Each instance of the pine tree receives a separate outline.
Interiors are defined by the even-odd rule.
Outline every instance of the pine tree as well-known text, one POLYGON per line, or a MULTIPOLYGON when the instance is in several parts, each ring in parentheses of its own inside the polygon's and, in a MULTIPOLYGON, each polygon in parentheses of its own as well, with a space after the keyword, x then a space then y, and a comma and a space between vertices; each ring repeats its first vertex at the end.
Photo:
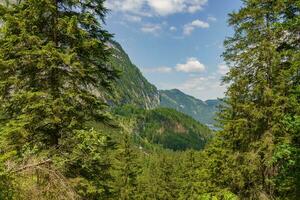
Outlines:
POLYGON ((174 166, 175 159, 173 159, 173 157, 171 153, 167 152, 161 152, 156 158, 156 164, 152 166, 153 170, 152 172, 154 176, 155 181, 149 184, 155 184, 156 190, 155 199, 169 200, 170 199, 176 199, 178 198, 178 194, 176 193, 177 189, 177 184, 175 179, 174 166))
POLYGON ((102 26, 106 11, 103 0, 80 1, 76 0, 21 0, 19 1, 9 1, 0 4, 0 102, 0 150, 5 159, 15 162, 19 160, 26 164, 26 157, 50 157, 61 170, 63 169, 67 178, 81 180, 73 185, 83 197, 87 196, 91 199, 98 199, 95 195, 109 196, 109 189, 106 182, 110 179, 109 169, 111 164, 107 152, 111 147, 110 142, 103 141, 103 134, 88 128, 87 121, 104 121, 108 118, 105 113, 105 104, 96 94, 95 90, 101 92, 110 89, 110 84, 117 75, 116 70, 111 68, 107 63, 111 52, 105 44, 110 40, 111 36, 102 26), (87 142, 92 142, 87 146, 83 146, 87 142), (90 151, 89 156, 84 153, 90 151), (84 192, 84 188, 89 188, 84 192))
POLYGON ((199 199, 201 192, 201 185, 199 181, 200 181, 199 172, 200 164, 198 159, 197 161, 196 153, 195 151, 190 150, 188 151, 183 153, 183 159, 181 160, 182 164, 182 169, 177 172, 176 174, 176 178, 178 175, 180 183, 179 192, 179 199, 192 199, 190 200, 196 199, 194 200, 199 199))
POLYGON ((0 19, 3 23, 0 30, 1 35, 0 42, 0 89, 1 111, 2 115, 0 136, 8 143, 11 150, 15 149, 21 155, 24 145, 42 148, 57 146, 61 140, 72 136, 75 130, 84 129, 85 122, 89 120, 103 119, 103 104, 92 91, 96 88, 107 88, 116 75, 115 70, 110 68, 107 64, 109 50, 106 46, 106 42, 110 39, 111 35, 103 29, 98 19, 103 20, 106 10, 103 6, 103 1, 51 0, 24 0, 8 6, 0 5, 0 19))
POLYGON ((299 94, 296 89, 299 85, 299 63, 297 59, 299 55, 299 29, 291 27, 299 23, 299 1, 272 1, 244 0, 244 6, 238 12, 231 14, 229 22, 235 29, 235 35, 225 42, 226 49, 224 57, 231 69, 224 79, 225 83, 230 83, 225 101, 225 106, 221 109, 220 120, 224 127, 220 133, 221 143, 219 147, 230 154, 228 162, 218 161, 222 166, 220 174, 227 174, 226 180, 221 187, 229 189, 244 199, 274 198, 281 195, 276 179, 285 162, 275 162, 274 157, 282 145, 287 144, 292 145, 291 137, 293 133, 285 127, 285 117, 291 115, 294 120, 297 110, 299 103, 299 94))
POLYGON ((116 198, 122 200, 127 200, 136 199, 137 194, 138 180, 137 180, 141 170, 140 162, 138 152, 138 150, 133 147, 132 140, 129 134, 125 133, 121 141, 117 150, 116 160, 115 165, 116 170, 115 177, 114 190, 116 194, 116 198))

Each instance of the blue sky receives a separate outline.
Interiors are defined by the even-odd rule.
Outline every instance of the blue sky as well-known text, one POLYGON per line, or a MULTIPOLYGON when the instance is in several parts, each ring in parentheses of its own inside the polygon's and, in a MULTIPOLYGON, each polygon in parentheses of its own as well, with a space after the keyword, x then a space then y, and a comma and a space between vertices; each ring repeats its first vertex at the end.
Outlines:
POLYGON ((181 90, 186 93, 203 100, 212 99, 219 97, 223 97, 226 87, 221 85, 220 79, 228 70, 222 59, 221 55, 224 50, 223 46, 223 42, 225 38, 233 34, 232 28, 227 26, 228 14, 234 10, 238 10, 241 6, 241 0, 106 0, 106 6, 111 10, 106 19, 106 27, 110 32, 115 34, 115 40, 119 42, 128 54, 134 64, 136 64, 148 80, 160 89, 171 89, 176 88, 181 90))

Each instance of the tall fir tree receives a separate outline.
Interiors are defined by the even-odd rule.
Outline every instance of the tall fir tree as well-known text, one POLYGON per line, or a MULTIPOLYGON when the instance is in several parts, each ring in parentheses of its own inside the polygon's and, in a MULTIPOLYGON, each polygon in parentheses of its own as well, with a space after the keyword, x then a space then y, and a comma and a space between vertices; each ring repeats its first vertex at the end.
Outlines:
POLYGON ((112 36, 102 26, 106 12, 103 0, 80 1, 76 0, 20 0, 18 1, 7 1, 0 4, 0 92, 0 149, 1 153, 0 158, 5 162, 9 160, 26 162, 26 157, 33 156, 38 157, 41 151, 41 158, 50 157, 61 163, 55 163, 64 170, 66 176, 74 181, 76 177, 81 180, 73 184, 79 194, 90 199, 98 199, 99 194, 104 197, 109 195, 109 189, 107 183, 110 177, 109 173, 110 163, 107 152, 111 145, 106 136, 88 128, 87 121, 104 121, 108 119, 105 113, 105 104, 96 94, 94 90, 102 91, 109 89, 110 84, 117 76, 117 72, 107 64, 110 54, 107 44, 112 36), (91 151, 87 158, 85 153, 91 151))
POLYGON ((32 147, 34 146, 40 149, 57 146, 63 140, 72 136, 75 131, 84 129, 85 121, 103 119, 104 115, 103 110, 104 104, 95 95, 92 91, 96 88, 107 88, 116 75, 116 71, 107 65, 107 61, 110 54, 106 44, 112 36, 102 28, 101 19, 103 22, 106 11, 101 0, 84 1, 70 0, 22 0, 15 4, 0 5, 0 19, 2 23, 0 30, 1 37, 0 42, 0 79, 1 127, 0 134, 3 141, 7 144, 6 150, 15 150, 20 156, 24 150, 24 146, 32 147))
POLYGON ((197 156, 196 152, 192 150, 188 150, 188 151, 183 153, 183 157, 181 160, 181 169, 179 169, 176 173, 176 177, 178 177, 178 182, 180 182, 180 187, 178 188, 179 198, 177 199, 186 199, 195 200, 200 198, 200 195, 203 190, 202 190, 200 182, 201 180, 199 176, 199 171, 198 173, 201 164, 197 158, 197 156))
MULTIPOLYGON (((293 139, 294 133, 286 128, 285 122, 287 115, 296 120, 299 104, 299 93, 297 89, 299 85, 299 30, 296 25, 299 25, 299 1, 244 0, 244 5, 239 11, 231 14, 229 22, 235 29, 235 34, 225 42, 226 49, 224 57, 230 67, 230 71, 224 79, 225 83, 230 83, 224 105, 220 113, 220 121, 225 128, 219 133, 221 140, 219 147, 229 154, 227 162, 217 160, 219 173, 223 175, 223 179, 215 181, 224 188, 228 188, 243 199, 271 199, 284 195, 281 190, 277 179, 283 168, 289 161, 282 161, 276 160, 276 154, 280 153, 294 154, 289 149, 281 150, 286 145, 294 148, 293 139)), ((292 199, 296 199, 295 190, 291 185, 288 190, 292 199)), ((294 161, 299 154, 293 155, 290 161, 294 161)))
POLYGON ((116 153, 116 162, 114 163, 115 171, 114 191, 117 199, 124 200, 129 200, 137 198, 138 178, 141 171, 140 161, 139 159, 138 150, 133 145, 133 140, 127 132, 123 135, 116 153))

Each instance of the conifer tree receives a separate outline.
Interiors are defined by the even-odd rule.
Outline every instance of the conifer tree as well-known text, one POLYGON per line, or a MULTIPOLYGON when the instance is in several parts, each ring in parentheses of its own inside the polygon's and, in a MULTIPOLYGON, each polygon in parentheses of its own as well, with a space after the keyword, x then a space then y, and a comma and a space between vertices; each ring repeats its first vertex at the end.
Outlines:
POLYGON ((34 146, 39 149, 45 149, 58 146, 62 141, 73 136, 76 131, 84 129, 85 121, 103 119, 103 104, 92 91, 96 88, 108 88, 110 82, 116 75, 115 70, 110 68, 107 64, 109 50, 106 45, 111 35, 101 27, 106 11, 103 5, 103 0, 80 1, 74 0, 23 0, 16 3, 9 3, 5 5, 0 4, 0 20, 3 24, 0 28, 0 71, 0 86, 1 122, 0 136, 7 146, 4 148, 8 151, 15 150, 20 156, 24 150, 24 146, 31 148, 34 146))
POLYGON ((40 157, 51 157, 69 179, 74 181, 73 186, 82 197, 90 199, 99 199, 99 193, 103 198, 109 196, 110 164, 107 151, 111 146, 104 135, 87 127, 87 121, 100 121, 104 122, 107 118, 105 112, 105 105, 95 93, 96 89, 101 92, 109 88, 111 82, 117 76, 116 70, 111 68, 107 63, 111 52, 105 44, 110 40, 111 36, 102 26, 106 11, 103 0, 80 1, 76 0, 21 0, 19 1, 8 1, 0 4, 0 103, 0 149, 1 153, 0 160, 9 160, 26 162, 26 157, 33 156, 38 157, 41 151, 40 157))
MULTIPOLYGON (((156 165, 153 166, 153 172, 155 180, 154 185, 155 183, 156 191, 156 195, 155 199, 160 199, 165 200, 172 199, 176 199, 178 198, 178 194, 176 193, 177 189, 177 184, 175 180, 176 180, 174 174, 174 164, 175 160, 173 158, 171 153, 165 152, 161 152, 156 159, 156 165)), ((149 183, 152 184, 154 183, 149 183)))
POLYGON ((116 170, 114 184, 114 188, 115 194, 117 199, 124 200, 129 200, 137 198, 138 176, 140 174, 141 168, 137 150, 133 146, 132 141, 128 133, 125 133, 123 137, 117 150, 116 160, 115 165, 116 170))
POLYGON ((299 46, 299 29, 295 28, 299 20, 299 1, 270 1, 244 0, 244 5, 239 11, 231 14, 229 22, 235 29, 235 34, 225 42, 226 48, 224 57, 231 69, 224 79, 225 82, 230 84, 224 106, 220 113, 220 120, 225 128, 220 132, 221 142, 219 147, 224 149, 231 155, 226 162, 218 160, 218 164, 223 162, 220 174, 227 174, 226 181, 221 186, 230 190, 244 199, 274 198, 282 195, 277 180, 280 171, 287 161, 280 162, 275 159, 277 153, 285 145, 294 147, 291 138, 295 136, 292 131, 287 129, 285 123, 287 115, 294 120, 298 118, 299 94, 296 90, 299 86, 299 46))

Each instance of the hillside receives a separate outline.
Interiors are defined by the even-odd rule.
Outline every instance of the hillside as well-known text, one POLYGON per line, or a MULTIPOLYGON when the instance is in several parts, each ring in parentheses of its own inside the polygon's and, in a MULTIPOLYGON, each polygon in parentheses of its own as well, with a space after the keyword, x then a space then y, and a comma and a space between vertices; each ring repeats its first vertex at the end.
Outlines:
POLYGON ((136 105, 142 108, 149 109, 156 108, 159 104, 160 100, 159 99, 159 94, 157 88, 153 85, 147 81, 147 80, 142 74, 138 68, 131 62, 128 56, 122 48, 117 42, 111 41, 109 46, 112 48, 113 54, 112 58, 110 62, 113 67, 121 71, 120 77, 117 81, 113 86, 113 95, 109 98, 109 102, 117 105, 132 104, 136 105))
POLYGON ((214 121, 215 113, 220 102, 219 100, 212 100, 202 101, 191 96, 185 94, 179 90, 175 89, 171 90, 161 90, 160 93, 160 106, 163 107, 172 108, 176 110, 186 114, 192 117, 200 122, 205 124, 210 125, 214 124, 214 121))
POLYGON ((113 67, 121 71, 120 77, 113 85, 113 93, 109 93, 106 97, 107 103, 118 106, 129 104, 134 105, 140 108, 148 109, 153 109, 161 107, 171 108, 190 116, 200 122, 211 127, 214 122, 215 113, 220 102, 219 100, 214 100, 202 101, 186 94, 177 89, 169 90, 162 90, 160 91, 145 78, 138 68, 138 67, 133 64, 128 56, 119 43, 112 41, 109 44, 113 53, 110 63, 113 67))
POLYGON ((146 147, 152 144, 157 144, 165 148, 175 150, 198 149, 203 149, 208 140, 211 138, 211 132, 209 128, 201 124, 192 118, 182 113, 172 109, 166 108, 159 108, 151 110, 146 110, 140 109, 134 106, 127 105, 116 109, 115 114, 126 118, 130 120, 135 120, 134 133, 137 137, 136 136, 136 141, 141 145, 146 147))

